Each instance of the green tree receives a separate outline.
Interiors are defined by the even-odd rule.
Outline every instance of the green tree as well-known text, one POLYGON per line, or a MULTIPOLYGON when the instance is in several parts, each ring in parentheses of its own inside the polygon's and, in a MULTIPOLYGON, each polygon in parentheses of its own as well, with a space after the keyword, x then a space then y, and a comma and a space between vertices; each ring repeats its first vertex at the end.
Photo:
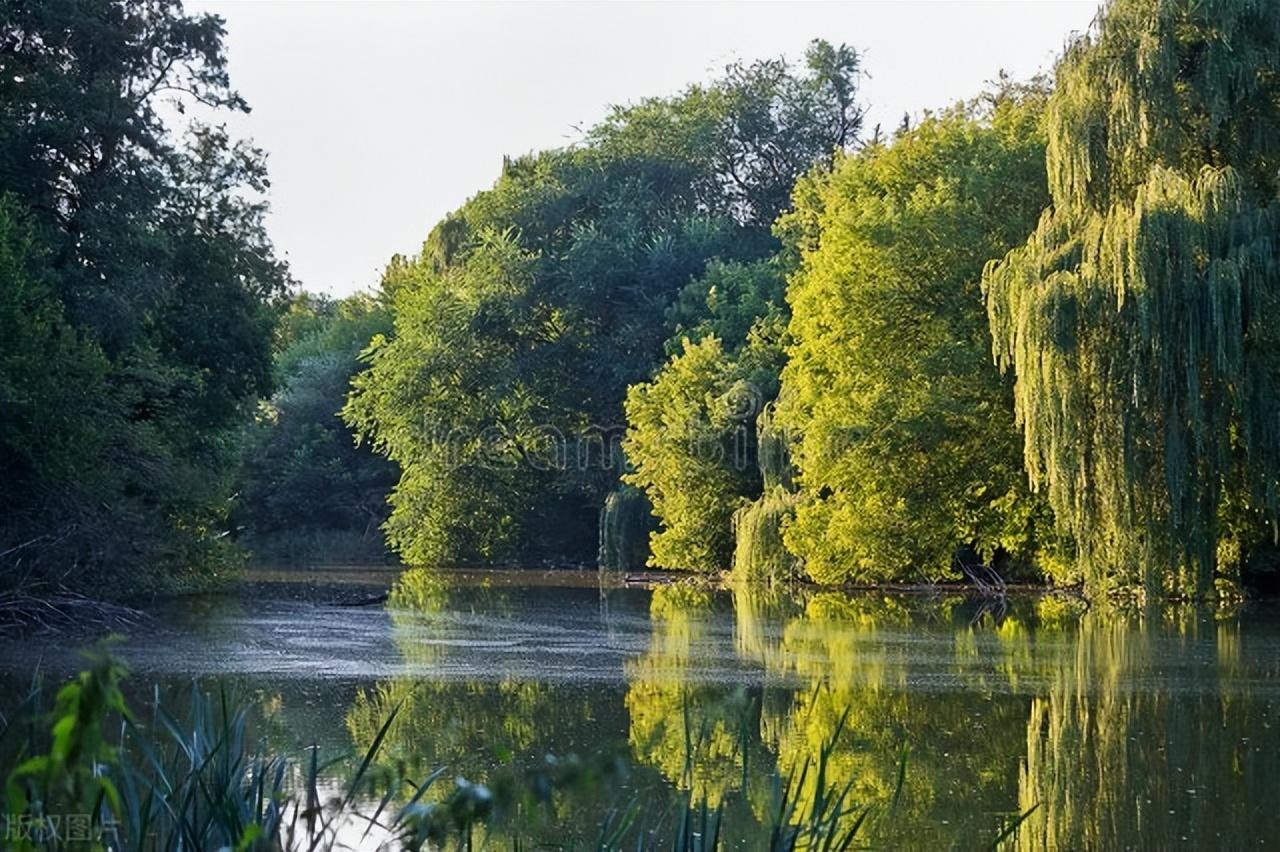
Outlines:
POLYGON ((626 481, 645 490, 663 526, 651 535, 651 564, 663 567, 715 572, 729 567, 733 545, 732 514, 746 497, 761 490, 754 462, 754 418, 760 406, 760 386, 751 373, 762 373, 766 381, 776 377, 776 364, 752 372, 746 363, 727 357, 719 337, 709 336, 696 343, 686 341, 685 350, 663 368, 653 382, 637 384, 629 390, 626 408, 629 426, 623 448, 635 471, 626 475, 626 481))
POLYGON ((393 260, 383 281, 394 315, 394 335, 376 344, 345 413, 350 423, 403 468, 387 529, 390 542, 410 560, 427 563, 553 559, 591 560, 597 553, 597 513, 619 475, 616 447, 626 387, 650 377, 669 332, 665 313, 684 286, 702 274, 711 258, 750 263, 776 247, 768 229, 797 175, 831 154, 858 115, 850 97, 858 65, 851 50, 817 46, 803 75, 776 61, 733 66, 713 85, 615 110, 576 147, 508 161, 498 182, 437 225, 417 258, 393 260))
POLYGON ((221 539, 236 428, 257 398, 270 390, 273 305, 289 281, 263 230, 265 175, 262 153, 218 127, 195 124, 178 137, 164 125, 162 103, 238 110, 247 108, 227 82, 221 20, 212 15, 186 16, 177 2, 54 1, 45 3, 4 2, 0 13, 0 191, 9 194, 3 216, 30 236, 6 235, 35 268, 1 281, 7 306, 40 301, 34 314, 6 314, 0 334, 8 342, 46 340, 45 362, 35 365, 29 355, 5 360, 3 385, 28 388, 48 374, 54 386, 20 400, 14 415, 27 425, 0 435, 6 465, 5 514, 0 523, 0 566, 22 568, 28 580, 125 590, 202 582, 214 576, 229 554, 221 539), (58 413, 37 411, 52 394, 68 402, 58 413), (46 434, 37 450, 28 442, 35 428, 46 434))
MULTIPOLYGON (((786 270, 795 263, 795 248, 784 244, 769 261, 709 264, 705 273, 684 286, 666 314, 673 331, 666 344, 668 359, 649 382, 631 387, 626 406, 628 429, 624 447, 632 471, 623 478, 644 490, 661 525, 651 536, 650 565, 719 572, 734 563, 760 563, 739 572, 782 577, 781 565, 791 561, 779 547, 755 546, 777 540, 782 518, 790 512, 791 499, 760 469, 757 420, 776 395, 783 360, 782 337, 789 316, 784 298, 786 270)), ((859 60, 852 50, 816 41, 806 54, 809 77, 791 77, 784 62, 760 62, 748 69, 731 67, 719 90, 705 95, 727 119, 705 144, 721 182, 736 209, 754 215, 776 215, 788 207, 795 182, 811 169, 829 167, 834 155, 851 145, 861 127, 862 113, 855 100, 859 60)))
POLYGON ((692 166, 690 177, 693 196, 701 207, 732 214, 737 220, 768 226, 789 206, 792 185, 816 163, 829 162, 834 153, 853 145, 862 126, 863 110, 856 100, 862 60, 854 49, 846 45, 834 46, 820 39, 812 41, 806 50, 802 74, 784 58, 766 59, 747 64, 736 62, 725 67, 723 75, 708 85, 694 85, 675 98, 648 98, 635 105, 618 107, 588 135, 592 141, 613 154, 657 156, 692 166))
POLYGON ((1280 159, 1280 9, 1271 3, 1114 0, 1093 32, 1073 44, 1057 69, 1057 86, 1049 104, 1047 162, 1052 205, 1029 240, 988 271, 985 283, 995 354, 1002 368, 1016 376, 1017 415, 1025 436, 1025 463, 1034 485, 1046 494, 1061 527, 1077 541, 1076 568, 1093 594, 1137 587, 1148 596, 1208 593, 1219 566, 1219 548, 1248 556, 1280 509, 1280 436, 1275 415, 1280 372, 1277 171, 1280 159))
POLYGON ((733 515, 744 503, 759 496, 762 488, 756 444, 756 421, 765 403, 775 397, 783 359, 781 337, 786 321, 783 301, 784 279, 775 262, 761 261, 751 264, 710 263, 707 273, 686 286, 668 314, 676 332, 668 344, 682 346, 649 381, 630 387, 625 406, 627 429, 623 448, 632 470, 623 479, 645 491, 661 526, 651 534, 650 565, 715 573, 730 567, 734 545, 733 515))
POLYGON ((592 381, 613 365, 582 357, 580 334, 585 330, 569 312, 542 300, 537 292, 537 256, 519 245, 512 234, 485 230, 463 260, 437 273, 421 261, 393 263, 383 284, 394 295, 395 338, 374 342, 370 369, 355 378, 356 393, 346 408, 349 423, 373 436, 374 446, 402 464, 403 474, 393 494, 387 539, 408 561, 421 564, 495 562, 573 553, 595 536, 583 522, 589 509, 565 468, 559 436, 579 433, 591 423, 592 381), (531 547, 539 536, 545 547, 531 547))
POLYGON ((102 449, 97 418, 106 414, 91 392, 103 379, 107 366, 101 351, 70 327, 46 269, 47 249, 37 240, 30 218, 10 195, 0 197, 0 330, 0 456, 0 478, 8 485, 0 491, 0 508, 8 525, 34 529, 39 518, 30 516, 38 505, 26 488, 41 488, 58 494, 76 487, 76 483, 93 477, 94 458, 102 449))
POLYGON ((1042 87, 1005 84, 987 98, 931 116, 885 145, 873 144, 796 188, 797 210, 778 225, 800 252, 801 266, 787 289, 793 314, 778 421, 793 441, 801 493, 794 520, 784 538, 812 578, 825 583, 939 578, 951 572, 957 552, 969 548, 988 560, 1003 552, 1024 561, 1036 545, 1037 504, 1027 495, 1008 387, 991 365, 979 282, 983 265, 1026 236, 1046 201, 1040 118, 1044 100, 1042 87))
POLYGON ((237 484, 239 492, 230 521, 241 530, 241 541, 259 558, 354 560, 380 559, 386 555, 380 528, 387 515, 386 499, 397 478, 396 465, 357 443, 340 417, 353 376, 364 368, 358 357, 376 335, 390 332, 390 315, 380 301, 362 293, 336 301, 305 295, 295 298, 281 325, 280 343, 287 344, 276 358, 279 389, 261 409, 244 443, 237 484))

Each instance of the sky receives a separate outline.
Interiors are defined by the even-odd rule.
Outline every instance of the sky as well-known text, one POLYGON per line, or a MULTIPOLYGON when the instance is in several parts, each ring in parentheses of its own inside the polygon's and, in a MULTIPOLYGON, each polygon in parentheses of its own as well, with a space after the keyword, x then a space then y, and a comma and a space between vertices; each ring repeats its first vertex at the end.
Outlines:
POLYGON ((317 0, 194 0, 188 11, 211 11, 225 17, 232 84, 252 105, 252 113, 227 122, 268 152, 271 178, 269 233, 305 289, 339 295, 374 287, 392 254, 416 254, 433 224, 498 178, 503 157, 571 144, 612 105, 677 92, 690 83, 713 79, 728 62, 782 56, 799 59, 812 38, 850 44, 864 54, 863 102, 869 111, 865 127, 895 128, 905 112, 913 115, 976 95, 1002 68, 1020 79, 1050 68, 1072 32, 1086 29, 1097 10, 1097 0, 851 0, 847 2, 408 2, 321 2, 317 0))

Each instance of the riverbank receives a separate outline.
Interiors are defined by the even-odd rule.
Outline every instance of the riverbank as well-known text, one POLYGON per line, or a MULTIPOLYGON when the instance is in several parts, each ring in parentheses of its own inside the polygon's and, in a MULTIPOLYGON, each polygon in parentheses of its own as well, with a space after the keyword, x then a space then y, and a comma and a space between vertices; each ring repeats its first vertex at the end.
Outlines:
MULTIPOLYGON (((52 634, 87 636, 149 628, 153 609, 171 607, 174 601, 224 596, 246 600, 288 600, 338 606, 366 606, 382 604, 405 566, 380 564, 289 565, 251 565, 216 587, 186 594, 155 595, 122 601, 106 601, 61 590, 45 595, 16 591, 0 594, 0 635, 20 638, 52 634)), ((570 588, 608 590, 626 588, 653 590, 674 584, 718 592, 739 586, 727 571, 719 574, 658 570, 624 572, 575 567, 499 568, 468 567, 439 569, 439 575, 456 587, 521 588, 570 588)), ((1079 587, 1062 588, 1028 583, 1011 583, 998 586, 968 582, 852 584, 825 586, 800 579, 773 589, 775 593, 808 595, 834 593, 856 596, 896 596, 927 599, 956 598, 996 601, 1007 599, 1053 597, 1069 599, 1086 608, 1092 604, 1079 587)), ((1217 605, 1234 606, 1244 600, 1273 601, 1269 594, 1219 599, 1217 605)), ((1109 608, 1131 608, 1137 605, 1130 599, 1107 600, 1109 608)), ((1154 603, 1156 607, 1192 604, 1196 601, 1172 599, 1154 603)))

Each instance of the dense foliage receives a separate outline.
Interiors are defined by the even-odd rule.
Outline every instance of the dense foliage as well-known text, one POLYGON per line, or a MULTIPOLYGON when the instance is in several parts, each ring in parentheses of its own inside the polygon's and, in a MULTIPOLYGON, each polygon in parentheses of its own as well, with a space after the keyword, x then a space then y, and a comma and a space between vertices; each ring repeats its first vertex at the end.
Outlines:
POLYGON ((1028 242, 990 270, 986 281, 991 327, 1000 365, 1016 375, 1017 415, 1025 433, 1026 468, 1078 545, 1077 571, 1095 592, 1139 586, 1148 594, 1206 594, 1219 569, 1232 569, 1264 540, 1280 509, 1280 424, 1276 417, 1280 371, 1277 173, 1280 150, 1280 7, 1268 2, 1175 2, 1171 0, 1114 0, 1094 33, 1073 45, 1060 65, 1048 113, 1048 175, 1053 204, 1028 242))
POLYGON ((506 162, 501 178, 436 227, 418 257, 393 261, 383 282, 394 316, 394 336, 373 347, 370 370, 358 376, 347 419, 404 469, 392 499, 389 539, 411 562, 442 563, 595 558, 597 513, 618 480, 623 397, 628 386, 648 378, 668 335, 667 310, 690 282, 704 274, 709 260, 749 263, 769 255, 774 246, 769 230, 798 176, 848 141, 860 118, 851 96, 859 64, 853 51, 815 42, 802 75, 780 61, 733 66, 713 85, 616 110, 578 146, 506 162))
POLYGON ((1024 238, 1046 202, 1043 138, 1038 127, 1045 95, 1038 87, 1004 86, 986 99, 933 116, 884 145, 872 145, 796 189, 797 209, 779 226, 794 233, 803 259, 787 290, 793 313, 779 420, 792 437, 801 493, 794 521, 785 532, 786 544, 804 561, 807 574, 820 582, 932 580, 947 576, 962 547, 989 561, 1001 553, 1025 562, 1035 547, 1038 510, 1026 491, 1009 389, 990 362, 988 335, 979 282, 984 264, 1024 238))
POLYGON ((672 311, 681 347, 649 382, 632 385, 625 404, 628 427, 623 448, 634 470, 624 478, 647 492, 661 526, 651 537, 652 564, 713 572, 727 568, 733 548, 732 515, 743 501, 759 495, 762 485, 758 471, 755 422, 765 402, 775 397, 782 360, 781 335, 786 318, 781 310, 783 279, 775 263, 759 262, 748 265, 712 263, 706 274, 687 287, 672 311))
POLYGON ((219 18, 184 15, 178 2, 53 1, 45 3, 4 2, 0 7, 0 421, 0 562, 10 581, 133 589, 202 583, 226 563, 221 535, 236 431, 256 399, 270 389, 273 304, 289 280, 262 230, 264 175, 262 154, 216 126, 193 124, 178 137, 167 129, 161 114, 196 102, 212 109, 247 109, 228 83, 219 18))
POLYGON ((958 575, 999 586, 1011 576, 1084 584, 1089 592, 1207 595, 1216 581, 1274 575, 1280 519, 1280 248, 1280 12, 1263 0, 1113 0, 1058 64, 1055 86, 1001 81, 984 97, 862 139, 858 53, 815 40, 798 67, 780 59, 732 64, 713 82, 613 109, 573 146, 506 160, 497 181, 437 224, 416 256, 392 258, 377 294, 335 302, 288 294, 289 274, 265 237, 263 154, 218 126, 186 121, 175 134, 164 116, 248 109, 229 84, 219 18, 186 15, 173 0, 0 0, 0 572, 27 585, 146 591, 201 585, 235 561, 235 539, 267 558, 368 559, 389 546, 415 564, 574 563, 675 568, 778 581, 802 573, 821 583, 935 580, 958 575))
MULTIPOLYGON (((1139 586, 1148 594, 1207 594, 1215 580, 1272 565, 1280 485, 1280 430, 1277 426, 1276 243, 1277 16, 1267 4, 1190 4, 1173 0, 1118 0, 1107 7, 1094 32, 1072 44, 1058 69, 1055 90, 1002 83, 992 95, 938 115, 798 180, 793 206, 774 227, 783 244, 773 264, 790 272, 788 329, 774 435, 781 450, 778 485, 717 461, 743 424, 725 419, 727 402, 742 392, 735 354, 752 322, 775 309, 759 307, 725 337, 705 330, 718 320, 718 287, 690 288, 678 303, 682 346, 651 382, 633 387, 628 401, 630 481, 645 489, 663 526, 653 535, 652 563, 704 570, 734 569, 745 577, 786 575, 797 561, 818 582, 937 580, 958 568, 975 581, 1000 584, 1009 576, 1045 576, 1101 593, 1139 586), (985 265, 1025 240, 1031 239, 985 273, 986 309, 979 286, 985 265), (1005 381, 988 365, 989 334, 1005 381)), ((761 403, 778 391, 776 381, 765 381, 761 403)))
POLYGON ((278 334, 277 391, 261 409, 244 440, 231 521, 255 559, 332 563, 380 560, 387 556, 380 527, 387 517, 387 495, 398 477, 395 465, 356 443, 340 417, 353 376, 363 368, 358 356, 375 336, 390 331, 390 315, 376 298, 359 294, 337 301, 306 295, 296 297, 283 317, 278 334))

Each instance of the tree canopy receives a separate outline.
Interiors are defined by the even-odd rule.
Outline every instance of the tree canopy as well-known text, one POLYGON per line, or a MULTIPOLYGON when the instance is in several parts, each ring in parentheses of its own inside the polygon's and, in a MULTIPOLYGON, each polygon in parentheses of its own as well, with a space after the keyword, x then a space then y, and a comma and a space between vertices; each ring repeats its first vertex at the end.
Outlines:
POLYGON ((756 444, 756 421, 765 404, 775 397, 782 363, 782 335, 785 327, 784 278, 777 262, 771 260, 745 264, 709 263, 706 274, 686 285, 668 313, 675 331, 667 347, 680 347, 649 381, 630 386, 625 405, 627 428, 623 448, 631 469, 624 480, 644 490, 661 526, 651 534, 650 564, 709 572, 727 569, 734 546, 732 515, 746 501, 758 497, 762 489, 756 444))
POLYGON ((378 561, 387 558, 381 528, 387 517, 386 499, 398 476, 395 465, 357 443, 341 418, 353 375, 366 367, 358 357, 376 335, 390 331, 390 315, 379 298, 360 293, 337 301, 304 294, 294 297, 277 330, 276 380, 278 389, 261 407, 243 439, 230 524, 257 560, 344 562, 378 561))
POLYGON ((626 387, 649 378, 669 333, 666 313, 686 285, 703 274, 710 260, 749 263, 767 256, 776 247, 769 230, 798 174, 831 157, 859 123, 852 95, 858 69, 856 53, 815 42, 803 74, 778 61, 732 66, 712 85, 617 109, 577 146, 507 161, 498 182, 437 225, 417 258, 393 260, 382 283, 391 300, 395 333, 376 344, 347 409, 348 421, 403 467, 388 527, 390 540, 410 561, 430 563, 551 559, 587 560, 595 556, 597 512, 620 475, 618 452, 626 387))
POLYGON ((495 182, 437 223, 415 256, 391 258, 377 293, 335 301, 299 293, 265 233, 265 155, 216 121, 248 106, 230 84, 221 19, 185 13, 177 0, 0 0, 0 572, 38 585, 129 592, 194 588, 226 575, 248 546, 275 556, 303 541, 333 553, 382 550, 375 526, 405 561, 418 564, 640 564, 775 580, 803 571, 820 583, 1043 577, 1097 594, 1201 596, 1280 564, 1280 9, 1265 0, 1112 0, 1057 64, 1054 83, 999 80, 977 99, 907 122, 890 138, 862 135, 859 52, 814 40, 801 61, 734 62, 710 82, 611 109, 572 146, 505 159, 495 182))
POLYGON ((1280 294, 1280 264, 1277 255, 1277 159, 1280 154, 1280 10, 1273 3, 1113 0, 1093 31, 1072 46, 1060 64, 1048 112, 1048 174, 1052 205, 1029 240, 987 271, 985 285, 996 359, 1016 380, 1017 417, 1025 436, 1025 463, 1034 484, 1046 494, 1062 527, 1077 541, 1077 569, 1093 592, 1138 587, 1148 594, 1207 594, 1220 566, 1219 552, 1236 563, 1262 540, 1266 523, 1275 524, 1280 492, 1280 425, 1277 421, 1277 298, 1280 294))
POLYGON ((804 561, 806 573, 819 582, 933 580, 950 575, 957 552, 970 547, 970 561, 1004 555, 1026 562, 1035 544, 1036 503, 1026 493, 1008 386, 990 364, 988 336, 979 283, 983 265, 1025 237, 1046 202, 1041 87, 1005 84, 987 97, 930 117, 885 144, 874 144, 838 163, 832 172, 807 178, 796 191, 796 208, 778 227, 793 234, 802 259, 786 293, 793 312, 778 420, 792 440, 800 490, 795 519, 786 529, 785 544, 804 561))
POLYGON ((246 110, 227 77, 221 20, 211 15, 186 16, 177 2, 54 1, 46 3, 7 2, 0 5, 0 252, 6 267, 0 334, 7 355, 1 367, 6 427, 0 435, 0 478, 4 479, 0 563, 52 584, 121 583, 132 589, 201 582, 225 563, 220 537, 234 433, 257 398, 271 389, 273 305, 289 283, 286 268, 274 255, 263 228, 265 177, 262 153, 218 127, 194 123, 181 133, 172 132, 162 117, 195 102, 216 110, 246 110))

